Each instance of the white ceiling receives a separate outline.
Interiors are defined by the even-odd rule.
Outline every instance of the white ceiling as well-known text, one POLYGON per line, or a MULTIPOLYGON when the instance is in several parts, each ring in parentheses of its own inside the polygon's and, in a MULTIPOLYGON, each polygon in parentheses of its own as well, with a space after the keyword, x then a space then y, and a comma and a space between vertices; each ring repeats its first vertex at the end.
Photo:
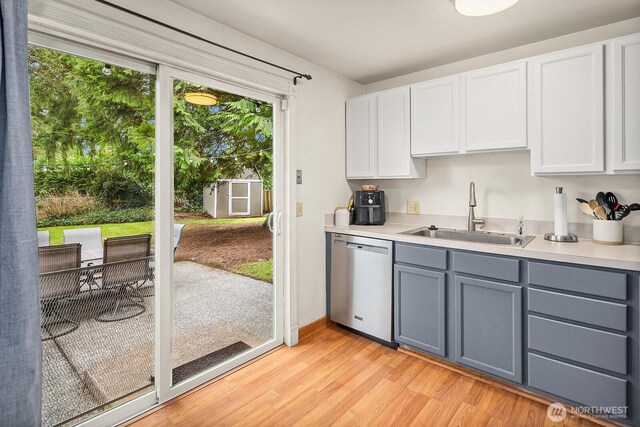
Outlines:
POLYGON ((472 18, 459 15, 454 9, 450 0, 191 0, 170 0, 175 3, 265 42, 364 84, 522 45, 634 17, 640 16, 640 0, 522 0, 510 9, 492 16, 472 18))

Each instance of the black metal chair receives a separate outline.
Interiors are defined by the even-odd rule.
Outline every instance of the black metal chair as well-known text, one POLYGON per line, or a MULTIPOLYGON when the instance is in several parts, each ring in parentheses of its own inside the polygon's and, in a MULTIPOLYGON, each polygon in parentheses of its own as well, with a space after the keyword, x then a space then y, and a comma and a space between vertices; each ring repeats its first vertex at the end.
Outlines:
POLYGON ((139 287, 150 278, 149 270, 151 241, 151 234, 127 236, 104 239, 104 250, 103 263, 100 268, 101 274, 99 281, 102 289, 112 294, 112 301, 108 308, 102 311, 96 316, 96 320, 104 322, 110 322, 128 319, 139 315, 145 312, 144 298, 139 291, 139 287))
POLYGON ((43 334, 42 340, 45 341, 65 335, 77 329, 79 325, 78 320, 63 313, 61 309, 62 302, 78 294, 79 290, 81 257, 81 245, 78 243, 38 247, 40 293, 42 318, 41 328, 47 335, 43 334))

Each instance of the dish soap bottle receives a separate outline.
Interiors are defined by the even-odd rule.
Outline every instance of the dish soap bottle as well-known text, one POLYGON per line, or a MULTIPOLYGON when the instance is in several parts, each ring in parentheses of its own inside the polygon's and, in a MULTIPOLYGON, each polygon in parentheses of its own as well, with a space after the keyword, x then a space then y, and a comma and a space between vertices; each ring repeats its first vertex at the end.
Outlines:
POLYGON ((526 236, 527 233, 525 224, 524 219, 521 215, 518 219, 516 227, 516 235, 521 236, 526 236))

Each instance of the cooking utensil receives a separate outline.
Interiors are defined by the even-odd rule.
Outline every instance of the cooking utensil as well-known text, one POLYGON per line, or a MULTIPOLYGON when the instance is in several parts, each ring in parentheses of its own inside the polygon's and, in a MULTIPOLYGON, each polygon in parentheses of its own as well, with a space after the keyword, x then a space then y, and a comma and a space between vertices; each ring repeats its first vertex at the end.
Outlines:
POLYGON ((576 200, 580 203, 584 203, 588 204, 589 202, 587 200, 580 198, 576 198, 576 200))
POLYGON ((632 211, 636 211, 640 210, 640 203, 631 203, 633 204, 629 205, 629 210, 632 211))
POLYGON ((610 212, 608 218, 609 219, 611 220, 615 219, 615 211, 616 211, 621 208, 620 207, 617 197, 612 192, 608 192, 604 195, 606 196, 607 207, 608 207, 610 212))
POLYGON ((631 211, 630 210, 628 205, 622 205, 618 211, 617 210, 617 215, 616 220, 621 220, 627 216, 628 216, 631 211))
POLYGON ((598 192, 596 195, 596 200, 599 205, 604 209, 605 214, 603 219, 609 219, 609 210, 607 198, 605 193, 603 192, 598 192))
POLYGON ((598 206, 593 210, 597 219, 604 220, 607 218, 607 213, 604 207, 602 206, 598 206))
POLYGON ((598 202, 596 200, 592 199, 588 202, 590 208, 593 210, 595 210, 595 208, 599 206, 598 202))
POLYGON ((593 208, 592 210, 588 203, 584 202, 585 203, 579 203, 579 209, 584 213, 592 217, 594 216, 593 208))

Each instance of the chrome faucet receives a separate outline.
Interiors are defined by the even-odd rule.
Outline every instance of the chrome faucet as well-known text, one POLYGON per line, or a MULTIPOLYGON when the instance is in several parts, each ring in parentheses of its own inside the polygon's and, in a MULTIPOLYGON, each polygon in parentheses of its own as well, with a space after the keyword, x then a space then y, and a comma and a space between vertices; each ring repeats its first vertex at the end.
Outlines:
POLYGON ((468 231, 476 231, 476 225, 480 225, 480 228, 484 228, 486 223, 485 219, 476 219, 475 216, 474 209, 477 205, 475 194, 475 186, 474 182, 471 182, 470 185, 469 209, 468 224, 468 231))

